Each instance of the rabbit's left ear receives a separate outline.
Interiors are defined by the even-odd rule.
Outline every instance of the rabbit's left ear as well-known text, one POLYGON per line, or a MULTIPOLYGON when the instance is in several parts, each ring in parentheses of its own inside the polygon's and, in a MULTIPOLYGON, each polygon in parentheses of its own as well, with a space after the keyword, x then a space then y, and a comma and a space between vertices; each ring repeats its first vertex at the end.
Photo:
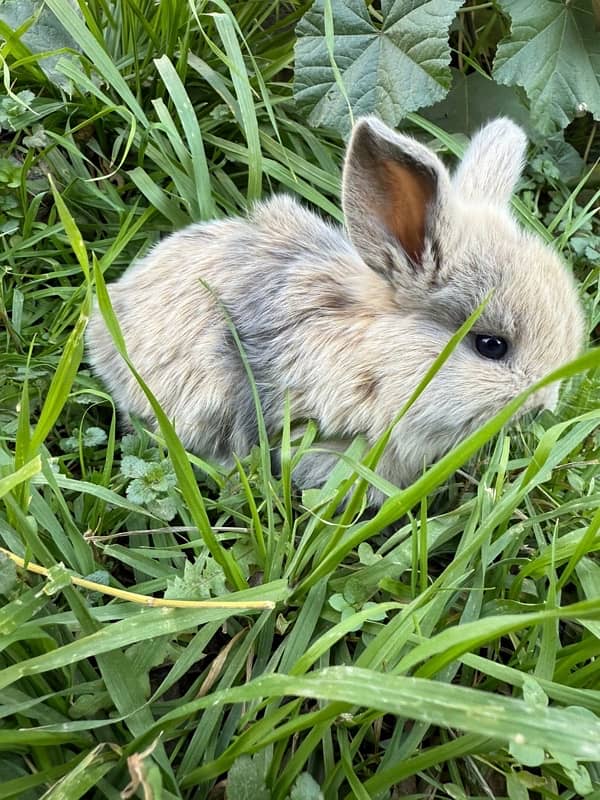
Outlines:
POLYGON ((342 203, 349 235, 360 255, 371 268, 391 279, 406 261, 417 269, 422 266, 429 248, 437 214, 445 199, 450 179, 445 167, 435 154, 414 139, 396 133, 375 117, 363 117, 355 126, 348 146, 343 175, 342 203))
POLYGON ((508 203, 524 167, 527 139, 523 130, 508 118, 498 118, 485 125, 474 137, 453 177, 452 182, 458 197, 469 200, 482 200, 503 205, 508 203))

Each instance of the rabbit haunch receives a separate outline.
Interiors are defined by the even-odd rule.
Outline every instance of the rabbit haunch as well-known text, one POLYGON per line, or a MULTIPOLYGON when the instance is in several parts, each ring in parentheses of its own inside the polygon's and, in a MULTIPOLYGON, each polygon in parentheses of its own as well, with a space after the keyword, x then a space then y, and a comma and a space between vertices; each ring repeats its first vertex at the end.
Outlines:
MULTIPOLYGON (((343 179, 343 202, 347 231, 329 224, 287 196, 277 196, 254 207, 247 218, 196 224, 166 238, 108 289, 132 360, 174 424, 185 445, 200 455, 227 460, 233 452, 242 457, 257 440, 256 416, 249 383, 220 303, 227 309, 241 340, 257 384, 268 431, 275 435, 281 427, 285 396, 289 395, 293 420, 316 420, 322 440, 337 450, 359 433, 372 443, 383 433, 456 329, 491 291, 490 300, 472 333, 458 347, 418 401, 396 427, 378 471, 400 487, 489 418, 525 387, 579 352, 583 342, 582 315, 574 283, 555 252, 516 224, 509 212, 509 198, 521 171, 526 142, 523 132, 507 119, 494 120, 477 133, 453 177, 434 153, 415 140, 392 131, 375 118, 364 118, 356 124, 347 151, 343 179), (496 359, 483 357, 476 347, 477 335, 499 337, 507 343, 506 356, 496 359)), ((107 384, 122 414, 154 420, 147 400, 115 348, 98 310, 90 321, 87 344, 92 367, 107 384)), ((294 477, 302 486, 319 484, 326 476, 336 457, 317 454, 305 456, 294 477)), ((555 404, 558 389, 554 385, 531 400, 530 406, 555 404)))

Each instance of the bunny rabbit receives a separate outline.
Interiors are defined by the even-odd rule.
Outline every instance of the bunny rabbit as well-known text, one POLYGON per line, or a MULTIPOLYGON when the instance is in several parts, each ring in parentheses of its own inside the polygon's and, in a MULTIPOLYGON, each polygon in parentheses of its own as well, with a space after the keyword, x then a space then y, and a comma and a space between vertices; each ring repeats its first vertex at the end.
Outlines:
MULTIPOLYGON (((344 164, 342 201, 347 231, 332 225, 283 194, 256 205, 246 217, 194 224, 166 238, 108 289, 132 360, 170 418, 184 444, 197 454, 226 461, 232 453, 243 457, 257 440, 256 414, 248 379, 221 305, 225 306, 238 333, 256 381, 269 435, 281 427, 286 392, 289 396, 293 421, 316 420, 322 440, 338 450, 360 433, 372 444, 392 421, 449 338, 491 291, 491 297, 481 317, 411 409, 397 424, 377 471, 401 488, 538 378, 578 354, 583 344, 583 318, 574 282, 554 251, 535 236, 522 230, 509 213, 509 199, 522 170, 526 144, 524 132, 507 118, 495 119, 476 134, 452 177, 436 154, 414 139, 395 133, 375 117, 364 117, 354 126, 344 164)), ((116 350, 97 310, 88 324, 87 345, 91 366, 109 387, 121 412, 152 422, 151 406, 116 350)), ((299 486, 319 485, 324 480, 336 457, 308 453, 294 475, 299 486)), ((542 390, 527 406, 553 407, 557 399, 557 385, 542 390)), ((375 491, 371 501, 382 502, 375 491)))

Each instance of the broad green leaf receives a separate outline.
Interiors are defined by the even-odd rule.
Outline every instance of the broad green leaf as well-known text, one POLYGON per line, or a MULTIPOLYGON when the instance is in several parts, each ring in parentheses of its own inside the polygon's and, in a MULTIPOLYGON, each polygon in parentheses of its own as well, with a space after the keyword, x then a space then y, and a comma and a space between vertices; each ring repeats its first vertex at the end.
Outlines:
POLYGON ((305 772, 299 775, 292 788, 290 795, 290 800, 323 800, 323 794, 318 783, 309 773, 305 772))
POLYGON ((485 122, 498 115, 499 109, 524 128, 528 134, 532 133, 530 115, 521 92, 517 92, 512 88, 496 83, 492 78, 473 71, 466 75, 457 69, 452 69, 452 87, 445 99, 428 109, 421 111, 422 116, 439 126, 449 133, 473 135, 485 122))
POLYGON ((554 0, 500 0, 499 5, 512 19, 511 34, 499 44, 494 65, 494 78, 501 84, 522 86, 529 97, 533 122, 541 132, 548 133, 566 127, 580 110, 589 110, 596 120, 600 118, 600 39, 594 25, 591 9, 586 1, 558 2, 554 0))
POLYGON ((524 737, 516 738, 509 743, 509 752, 518 762, 526 766, 533 767, 537 767, 544 763, 544 747, 539 745, 533 745, 524 741, 524 737))
POLYGON ((217 597, 226 593, 226 589, 224 575, 220 567, 211 556, 198 558, 195 562, 187 560, 184 565, 183 577, 176 576, 167 579, 167 589, 163 596, 168 599, 188 599, 192 600, 207 599, 212 596, 217 597))
POLYGON ((227 800, 269 800, 271 795, 265 784, 265 768, 264 759, 259 755, 252 757, 245 754, 235 761, 228 774, 227 781, 227 800))
POLYGON ((308 122, 314 126, 327 126, 347 132, 351 124, 348 103, 354 117, 375 112, 387 123, 395 125, 408 113, 433 104, 445 96, 451 83, 448 29, 463 0, 383 0, 381 5, 383 22, 379 24, 370 14, 364 0, 317 0, 297 26, 296 68, 294 92, 297 104, 308 112, 308 122), (332 14, 333 36, 326 30, 326 11, 332 14))
MULTIPOLYGON (((15 31, 25 24, 27 28, 20 37, 21 42, 29 48, 32 53, 42 53, 67 48, 75 51, 79 50, 77 43, 51 12, 44 5, 43 0, 3 0, 0 4, 0 19, 15 31)), ((58 60, 65 54, 46 56, 40 59, 40 66, 49 79, 63 89, 70 92, 71 86, 70 82, 56 67, 58 60)))

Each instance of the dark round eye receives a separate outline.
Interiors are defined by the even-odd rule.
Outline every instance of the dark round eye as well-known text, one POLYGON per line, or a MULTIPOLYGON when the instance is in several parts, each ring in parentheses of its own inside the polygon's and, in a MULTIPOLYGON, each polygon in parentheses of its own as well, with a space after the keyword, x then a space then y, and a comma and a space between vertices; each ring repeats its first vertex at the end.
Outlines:
POLYGON ((478 351, 483 357, 496 360, 503 358, 507 352, 508 346, 507 340, 499 336, 489 335, 476 335, 476 347, 478 351))

